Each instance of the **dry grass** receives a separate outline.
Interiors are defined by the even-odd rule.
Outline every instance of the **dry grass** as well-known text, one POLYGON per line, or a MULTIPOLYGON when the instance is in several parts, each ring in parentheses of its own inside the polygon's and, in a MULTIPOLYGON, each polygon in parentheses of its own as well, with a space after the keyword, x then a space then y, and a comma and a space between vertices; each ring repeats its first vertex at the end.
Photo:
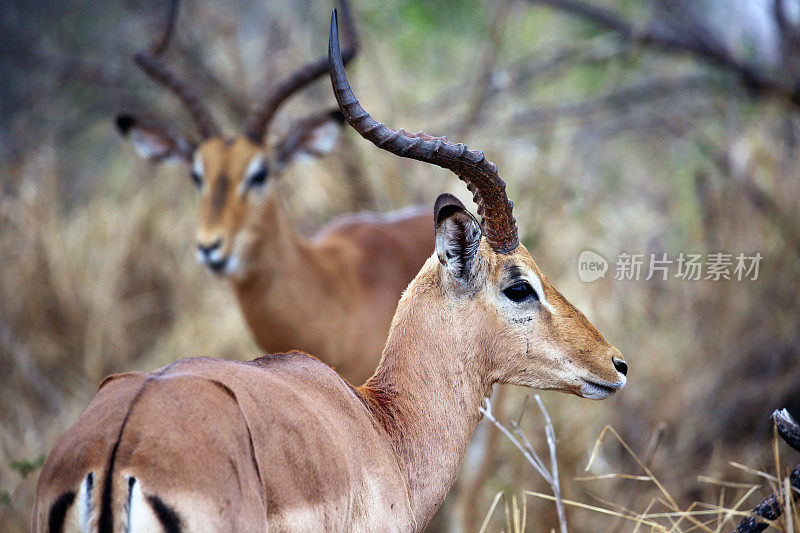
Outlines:
MULTIPOLYGON (((635 473, 607 473, 576 477, 577 482, 618 481, 617 486, 636 482, 636 491, 643 500, 639 510, 630 507, 632 501, 617 502, 612 496, 600 497, 593 495, 594 504, 563 498, 557 490, 553 495, 526 490, 509 494, 501 490, 494 497, 480 529, 481 533, 485 532, 493 517, 503 531, 514 533, 528 531, 528 497, 554 502, 556 506, 564 505, 572 510, 572 515, 582 514, 584 519, 578 523, 592 523, 592 530, 606 529, 671 533, 685 533, 693 531, 712 533, 735 530, 739 521, 766 495, 772 493, 790 494, 789 469, 782 468, 778 435, 773 435, 774 465, 775 475, 730 461, 731 466, 747 472, 751 482, 733 482, 700 475, 697 480, 714 488, 717 497, 710 501, 695 501, 683 507, 643 459, 639 457, 612 426, 606 426, 598 436, 584 471, 590 472, 601 451, 606 436, 610 434, 640 469, 635 473), (502 516, 496 516, 499 508, 503 510, 502 516)), ((774 530, 788 533, 800 530, 800 514, 798 510, 798 499, 786 497, 781 517, 774 521, 763 520, 774 530)), ((512 441, 514 436, 496 420, 492 420, 512 441)), ((619 492, 606 487, 602 494, 614 494, 619 492)), ((523 452, 537 471, 539 467, 523 452)), ((550 451, 555 454, 555 446, 550 445, 550 451)))

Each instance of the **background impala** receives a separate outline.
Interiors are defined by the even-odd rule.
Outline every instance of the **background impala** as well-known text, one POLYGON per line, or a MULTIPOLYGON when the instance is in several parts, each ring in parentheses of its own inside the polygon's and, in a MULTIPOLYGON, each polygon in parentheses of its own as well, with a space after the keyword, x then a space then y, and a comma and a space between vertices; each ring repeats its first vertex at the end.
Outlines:
MULTIPOLYGON (((314 354, 349 379, 359 382, 371 374, 383 346, 397 298, 430 253, 430 228, 422 210, 414 208, 382 215, 368 212, 338 218, 309 239, 299 234, 290 220, 278 191, 280 175, 299 158, 318 158, 333 149, 344 118, 335 110, 313 111, 295 122, 280 140, 268 139, 269 128, 280 107, 293 95, 328 72, 325 58, 306 64, 275 84, 250 115, 241 133, 226 137, 193 86, 176 75, 162 59, 175 28, 178 0, 172 0, 161 32, 148 48, 137 53, 134 60, 148 75, 174 93, 189 112, 199 132, 200 142, 181 134, 164 123, 127 114, 117 115, 116 123, 122 135, 130 139, 142 156, 153 161, 182 160, 191 168, 191 178, 200 193, 200 219, 196 236, 197 260, 217 274, 227 276, 232 283, 243 315, 262 351, 275 352, 296 349, 314 354)), ((347 62, 357 54, 358 39, 354 21, 346 1, 341 2, 349 45, 343 54, 347 62)))
MULTIPOLYGON (((733 69, 751 63, 789 80, 797 53, 783 42, 769 1, 640 2, 577 0, 610 10, 638 31, 626 39, 614 30, 534 2, 354 0, 363 49, 348 69, 364 107, 387 123, 444 134, 482 148, 502 165, 523 242, 550 278, 633 363, 624 393, 600 403, 543 392, 559 438, 558 454, 564 497, 591 504, 608 498, 641 512, 661 493, 651 483, 617 478, 575 480, 597 474, 642 473, 633 460, 611 440, 604 443, 588 473, 583 473, 595 439, 608 421, 643 459, 652 450, 651 467, 678 502, 734 503, 749 490, 700 482, 697 475, 754 485, 761 480, 728 464, 734 461, 773 472, 768 413, 784 405, 797 417, 800 262, 797 258, 797 113, 791 100, 744 85, 733 69), (586 285, 578 278, 576 260, 588 248, 611 260, 619 253, 759 251, 764 255, 758 282, 614 281, 613 263, 605 278, 586 285), (640 39, 648 28, 674 28, 660 36, 689 34, 711 40, 740 59, 721 67, 685 50, 679 54, 640 39)), ((215 355, 236 360, 259 352, 242 320, 233 291, 196 264, 197 199, 183 164, 154 167, 121 142, 109 118, 121 110, 143 110, 173 120, 174 129, 191 133, 196 128, 171 95, 137 69, 129 59, 162 27, 165 4, 152 0, 129 2, 28 2, 8 0, 0 14, 0 236, 0 521, 4 530, 28 532, 37 472, 26 473, 80 414, 107 373, 158 368, 183 355, 215 355)), ((224 131, 237 131, 264 87, 325 52, 330 1, 215 2, 184 1, 167 58, 175 70, 192 78, 224 131)), ((338 142, 351 143, 310 164, 294 164, 281 180, 283 201, 293 225, 308 236, 340 212, 367 209, 386 211, 414 203, 429 206, 438 193, 449 190, 470 207, 470 196, 449 172, 384 153, 345 129, 338 142)), ((444 523, 476 532, 500 490, 509 498, 523 490, 547 491, 547 485, 504 438, 476 494, 451 493, 441 513, 444 523)), ((295 119, 334 104, 324 79, 297 94, 275 118, 271 131, 280 139, 295 119)), ((620 528, 616 518, 567 507, 570 531, 620 528)), ((530 531, 557 526, 551 503, 527 498, 530 531)), ((529 405, 520 423, 541 451, 541 420, 529 405)), ((526 391, 511 389, 504 424, 515 420, 526 391)), ((487 529, 506 528, 502 497, 487 529)), ((459 477, 468 478, 481 474, 468 453, 459 477)), ((760 495, 753 494, 741 507, 754 506, 760 495)))

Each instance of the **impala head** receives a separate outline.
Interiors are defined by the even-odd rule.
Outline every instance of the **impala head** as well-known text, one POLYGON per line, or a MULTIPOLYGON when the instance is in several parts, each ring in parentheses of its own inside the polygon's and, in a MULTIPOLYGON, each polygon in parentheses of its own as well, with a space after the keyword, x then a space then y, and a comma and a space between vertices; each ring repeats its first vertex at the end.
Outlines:
MULTIPOLYGON (((380 147, 394 154, 434 164, 455 172, 468 186, 478 207, 481 223, 452 195, 441 195, 434 206, 437 264, 431 264, 420 274, 447 308, 458 314, 460 335, 474 342, 485 355, 486 373, 495 381, 572 393, 589 399, 604 399, 626 384, 627 366, 620 352, 606 341, 584 315, 553 287, 540 270, 525 247, 519 243, 513 209, 495 165, 487 160, 482 152, 469 150, 463 144, 452 144, 444 138, 392 129, 374 120, 358 102, 347 80, 339 47, 336 15, 334 11, 329 48, 330 74, 336 99, 347 121, 363 136, 380 147)), ((414 284, 423 284, 419 276, 414 284)))
POLYGON ((496 381, 544 389, 558 390, 593 399, 602 399, 611 395, 626 383, 627 366, 618 350, 607 343, 589 320, 557 290, 542 273, 526 248, 520 243, 508 252, 500 252, 496 242, 483 236, 481 224, 454 196, 442 195, 437 200, 435 208, 437 270, 434 276, 444 298, 464 315, 460 324, 465 338, 472 337, 480 345, 490 345, 487 373, 496 381))
MULTIPOLYGON (((281 104, 298 91, 327 72, 327 58, 308 64, 275 85, 250 116, 242 132, 232 136, 225 136, 195 90, 169 70, 161 59, 173 31, 179 0, 171 0, 163 30, 148 48, 137 53, 133 59, 150 76, 173 92, 187 108, 198 130, 199 140, 182 134, 156 120, 125 114, 116 116, 116 125, 121 134, 132 142, 141 156, 157 162, 172 160, 186 162, 193 183, 200 193, 200 210, 196 241, 198 261, 219 274, 236 274, 248 259, 247 247, 259 236, 248 230, 249 224, 264 220, 264 210, 275 204, 268 201, 274 194, 273 184, 290 164, 304 158, 321 157, 333 148, 344 121, 338 110, 315 112, 297 121, 282 138, 272 143, 266 143, 270 124, 281 104)), ((350 46, 345 52, 345 62, 354 57, 358 46, 355 28, 346 2, 341 0, 350 46)), ((265 229, 262 225, 257 231, 263 235, 265 229)))

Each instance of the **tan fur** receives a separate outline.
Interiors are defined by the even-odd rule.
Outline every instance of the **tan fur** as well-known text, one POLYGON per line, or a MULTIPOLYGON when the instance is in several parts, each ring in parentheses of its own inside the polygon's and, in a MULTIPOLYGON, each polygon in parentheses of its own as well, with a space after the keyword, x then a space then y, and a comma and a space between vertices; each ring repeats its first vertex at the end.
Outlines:
MULTIPOLYGON (((33 531, 44 531, 55 499, 69 491, 76 492, 89 470, 95 472, 98 487, 111 474, 114 523, 125 524, 127 494, 123 477, 133 475, 146 495, 157 495, 179 515, 184 530, 289 531, 349 530, 364 531, 420 531, 438 509, 455 477, 479 415, 478 408, 494 383, 513 383, 580 394, 582 379, 620 382, 612 360, 621 354, 543 277, 523 245, 510 255, 498 255, 482 241, 468 282, 457 281, 434 253, 401 298, 378 369, 362 387, 353 388, 319 360, 301 353, 269 356, 246 363, 199 358, 181 361, 149 374, 128 374, 109 379, 75 425, 58 442, 41 472, 34 511, 33 531), (501 298, 509 266, 513 265, 527 276, 540 276, 551 312, 533 303, 523 315, 501 298), (110 452, 118 442, 114 471, 108 472, 110 452)), ((72 530, 72 514, 64 523, 72 530)))
POLYGON ((233 255, 239 263, 235 272, 230 274, 243 315, 259 346, 269 354, 295 349, 314 354, 350 380, 360 383, 370 375, 379 360, 397 300, 432 250, 433 225, 428 210, 413 209, 400 216, 363 214, 340 217, 310 240, 298 235, 278 197, 276 177, 270 177, 264 191, 245 192, 242 185, 249 162, 263 151, 243 135, 230 142, 215 137, 199 146, 195 157, 201 157, 205 179, 201 191, 198 243, 209 244, 221 239, 221 254, 226 257, 233 255), (224 200, 218 197, 220 179, 227 181, 224 200))

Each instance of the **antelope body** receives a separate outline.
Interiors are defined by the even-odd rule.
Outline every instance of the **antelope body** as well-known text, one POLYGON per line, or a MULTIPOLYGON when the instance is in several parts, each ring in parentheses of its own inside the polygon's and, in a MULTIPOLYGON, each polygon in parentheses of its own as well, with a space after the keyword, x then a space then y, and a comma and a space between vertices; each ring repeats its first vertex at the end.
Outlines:
POLYGON ((455 170, 475 194, 483 225, 453 196, 441 195, 434 206, 435 250, 400 299, 378 369, 362 386, 353 388, 326 364, 299 352, 268 356, 248 363, 190 358, 149 374, 125 374, 108 378, 79 421, 57 443, 40 474, 33 520, 33 530, 142 531, 148 528, 170 531, 221 530, 261 531, 334 530, 420 531, 429 522, 453 482, 479 415, 479 406, 496 382, 567 392, 595 400, 609 397, 625 384, 627 368, 618 350, 607 343, 591 323, 548 282, 518 238, 515 221, 496 168, 479 153, 426 135, 392 130, 372 120, 355 99, 345 77, 334 17, 331 26, 331 77, 340 107, 355 130, 390 151, 455 170))
MULTIPOLYGON (((339 110, 315 112, 297 121, 281 140, 265 144, 271 122, 283 101, 328 71, 327 58, 310 63, 276 85, 250 118, 241 134, 226 138, 197 94, 161 62, 175 23, 177 0, 172 0, 164 30, 151 46, 134 57, 144 71, 175 93, 188 108, 203 140, 197 142, 151 119, 119 114, 116 125, 144 157, 156 161, 176 159, 191 165, 191 176, 200 193, 200 214, 196 239, 198 261, 215 273, 230 279, 243 315, 259 347, 269 353, 297 349, 312 353, 357 383, 367 379, 377 364, 398 298, 432 250, 430 218, 416 207, 389 214, 365 213, 340 217, 309 240, 297 233, 280 198, 279 177, 291 163, 303 158, 320 157, 332 149, 344 120, 339 110)), ((357 53, 357 34, 346 3, 342 3, 350 46, 345 52, 345 62, 357 53)))
MULTIPOLYGON (((62 458, 43 477, 39 501, 51 503, 72 493, 62 521, 64 531, 288 531, 320 528, 343 531, 349 529, 412 530, 410 523, 394 523, 394 516, 410 516, 409 500, 398 461, 388 454, 375 451, 392 449, 387 434, 372 428, 376 423, 357 395, 333 370, 315 359, 298 352, 264 357, 251 362, 235 362, 209 358, 186 359, 149 374, 131 373, 108 377, 78 423, 60 439, 50 455, 62 458), (397 513, 377 513, 395 506, 397 513)), ((45 531, 56 522, 53 508, 36 505, 33 531, 45 531)))

